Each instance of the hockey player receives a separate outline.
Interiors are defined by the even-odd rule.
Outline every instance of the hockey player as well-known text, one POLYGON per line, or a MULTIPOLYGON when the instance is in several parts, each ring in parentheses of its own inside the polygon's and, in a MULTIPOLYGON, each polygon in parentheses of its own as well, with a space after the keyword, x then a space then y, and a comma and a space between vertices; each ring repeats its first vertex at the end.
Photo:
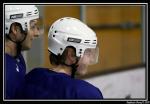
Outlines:
POLYGON ((32 42, 34 38, 39 36, 40 33, 38 24, 39 20, 39 12, 36 6, 34 5, 5 5, 5 67, 4 71, 5 73, 4 77, 5 87, 5 95, 4 93, 5 99, 15 99, 20 97, 19 93, 20 93, 24 84, 24 79, 26 71, 26 65, 23 57, 21 53, 21 51, 28 50, 31 48, 32 42))
POLYGON ((103 99, 103 97, 101 91, 97 88, 91 84, 85 81, 78 79, 75 78, 75 73, 83 75, 85 74, 87 69, 88 65, 96 64, 98 60, 99 50, 97 43, 97 37, 95 32, 85 24, 79 20, 75 18, 69 17, 65 17, 59 19, 52 24, 49 30, 48 37, 48 48, 50 56, 50 61, 53 66, 54 64, 54 67, 50 68, 36 68, 34 69, 26 75, 26 85, 24 93, 24 98, 31 99, 103 99))

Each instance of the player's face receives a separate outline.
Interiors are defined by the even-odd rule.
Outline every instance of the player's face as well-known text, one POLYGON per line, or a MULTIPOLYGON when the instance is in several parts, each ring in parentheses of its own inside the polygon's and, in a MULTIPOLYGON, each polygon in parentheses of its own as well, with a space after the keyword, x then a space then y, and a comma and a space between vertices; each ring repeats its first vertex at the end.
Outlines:
POLYGON ((87 64, 79 63, 77 69, 77 74, 81 75, 85 75, 87 73, 87 69, 88 65, 87 64))
POLYGON ((87 68, 89 65, 93 65, 97 63, 98 61, 99 52, 99 48, 97 45, 96 48, 87 48, 84 52, 83 56, 79 59, 78 66, 77 70, 78 74, 82 75, 86 74, 87 70, 87 68))
POLYGON ((32 44, 32 41, 36 38, 34 37, 38 37, 40 33, 39 32, 38 20, 33 20, 31 21, 30 22, 30 28, 28 32, 27 33, 26 39, 23 41, 22 46, 23 50, 27 50, 31 48, 32 44))

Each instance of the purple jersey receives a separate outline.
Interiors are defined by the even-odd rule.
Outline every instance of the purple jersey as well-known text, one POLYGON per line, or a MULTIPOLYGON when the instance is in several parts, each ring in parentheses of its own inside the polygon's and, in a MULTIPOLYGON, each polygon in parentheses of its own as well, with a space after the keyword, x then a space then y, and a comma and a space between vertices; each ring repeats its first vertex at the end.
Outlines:
POLYGON ((18 95, 22 89, 22 88, 24 84, 24 80, 26 69, 26 67, 24 59, 22 55, 21 54, 16 58, 13 57, 7 54, 5 54, 5 68, 4 72, 5 72, 4 78, 5 86, 5 98, 8 99, 12 99, 19 98, 19 95, 18 95))
POLYGON ((24 91, 23 98, 34 99, 103 99, 103 97, 101 92, 99 89, 87 82, 82 80, 70 78, 72 77, 68 75, 63 73, 58 73, 50 70, 46 68, 36 68, 34 69, 26 75, 26 85, 24 91))

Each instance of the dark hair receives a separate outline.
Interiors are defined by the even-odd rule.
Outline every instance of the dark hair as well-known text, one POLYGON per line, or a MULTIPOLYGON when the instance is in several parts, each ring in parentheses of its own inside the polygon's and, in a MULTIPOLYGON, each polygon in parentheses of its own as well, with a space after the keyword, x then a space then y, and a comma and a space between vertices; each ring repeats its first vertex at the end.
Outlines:
POLYGON ((7 39, 8 37, 8 36, 11 32, 12 34, 12 29, 11 29, 13 25, 16 26, 17 26, 21 29, 20 30, 22 34, 24 32, 21 24, 17 22, 15 22, 11 24, 10 27, 9 34, 4 35, 6 36, 7 39))
POLYGON ((68 48, 72 48, 74 51, 74 55, 76 58, 76 50, 73 46, 70 46, 66 47, 66 48, 62 54, 63 55, 58 54, 58 55, 53 54, 55 53, 50 52, 49 57, 50 63, 53 65, 61 65, 65 64, 66 56, 68 52, 68 48))

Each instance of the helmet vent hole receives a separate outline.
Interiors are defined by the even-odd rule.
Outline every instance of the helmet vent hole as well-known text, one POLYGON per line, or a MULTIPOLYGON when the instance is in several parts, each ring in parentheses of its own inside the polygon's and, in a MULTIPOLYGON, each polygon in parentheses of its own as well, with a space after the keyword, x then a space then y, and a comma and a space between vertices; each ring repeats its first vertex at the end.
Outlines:
POLYGON ((34 14, 38 14, 38 10, 36 9, 34 12, 34 14))
POLYGON ((85 40, 84 43, 90 43, 90 40, 85 40))
POLYGON ((54 32, 57 33, 56 29, 54 32))
POLYGON ((83 42, 86 43, 90 43, 88 42, 83 42))
POLYGON ((61 22, 63 19, 60 19, 61 22))
POLYGON ((55 35, 52 36, 55 37, 55 35))
POLYGON ((68 19, 72 19, 69 17, 65 18, 68 19))
POLYGON ((96 44, 96 40, 93 40, 92 44, 96 44))
POLYGON ((60 48, 61 52, 63 49, 64 48, 60 48))
POLYGON ((25 27, 27 27, 27 22, 25 22, 25 27))
POLYGON ((32 12, 27 12, 27 16, 32 15, 32 12))
POLYGON ((38 12, 33 13, 36 14, 38 14, 38 12))

